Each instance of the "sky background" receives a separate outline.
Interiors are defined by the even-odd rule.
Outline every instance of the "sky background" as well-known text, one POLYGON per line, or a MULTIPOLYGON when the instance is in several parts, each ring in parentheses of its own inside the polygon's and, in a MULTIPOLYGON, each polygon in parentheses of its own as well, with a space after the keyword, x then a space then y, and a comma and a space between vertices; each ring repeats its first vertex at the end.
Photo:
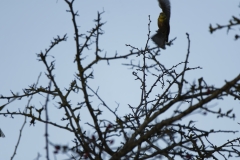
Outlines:
MULTIPOLYGON (((56 69, 54 73, 61 88, 68 87, 74 77, 76 63, 73 63, 75 52, 73 28, 70 14, 66 12, 69 6, 62 0, 20 0, 0 0, 0 66, 1 70, 0 95, 11 95, 10 89, 16 93, 36 82, 39 72, 46 72, 43 64, 37 60, 36 54, 47 49, 52 39, 58 35, 62 36, 67 33, 68 40, 55 47, 50 54, 56 58, 56 69)), ((189 65, 191 67, 201 66, 203 69, 187 73, 187 77, 190 82, 197 81, 201 76, 209 84, 220 87, 224 84, 224 80, 231 80, 239 74, 240 65, 239 61, 240 57, 239 41, 234 40, 235 33, 239 33, 238 27, 228 33, 225 29, 218 31, 213 34, 209 34, 209 24, 226 24, 232 15, 239 16, 239 0, 204 0, 200 1, 192 0, 171 0, 172 9, 170 22, 171 28, 169 39, 177 38, 172 46, 161 52, 160 62, 170 67, 184 60, 187 52, 187 43, 186 32, 190 34, 191 43, 189 65)), ((105 12, 102 16, 103 22, 107 22, 103 28, 105 33, 100 39, 100 46, 109 56, 129 53, 130 48, 124 44, 129 44, 140 49, 145 47, 148 32, 149 14, 151 19, 151 36, 157 29, 157 18, 161 11, 156 0, 91 0, 83 1, 77 0, 73 8, 80 13, 77 21, 82 34, 94 27, 93 19, 97 18, 97 12, 105 12)), ((126 113, 127 104, 138 104, 140 94, 139 83, 135 81, 131 70, 120 64, 130 62, 125 60, 111 62, 109 67, 106 63, 101 62, 94 68, 95 79, 90 82, 95 91, 100 86, 99 93, 108 104, 114 108, 117 106, 116 102, 120 104, 119 115, 123 117, 126 113)), ((36 159, 38 151, 45 160, 44 143, 44 125, 37 122, 36 127, 29 127, 30 118, 28 120, 15 159, 36 159)), ((187 118, 197 120, 196 126, 204 128, 210 128, 239 130, 240 114, 239 101, 234 101, 231 97, 225 100, 211 103, 212 106, 216 106, 216 111, 220 107, 225 111, 233 108, 237 117, 235 121, 227 119, 217 120, 214 115, 208 117, 196 114, 187 118)), ((19 130, 23 122, 23 117, 16 116, 12 119, 0 116, 0 126, 6 137, 0 139, 0 159, 10 159, 17 141, 19 130)), ((55 143, 71 145, 72 134, 51 127, 50 132, 50 140, 55 143)), ((4 109, 14 111, 25 108, 27 99, 20 101, 16 101, 4 109)), ((212 138, 217 144, 223 139, 228 139, 239 137, 239 133, 232 135, 221 135, 212 138)), ((51 110, 56 111, 53 100, 50 112, 50 119, 61 118, 61 112, 51 112, 51 110)), ((44 97, 33 98, 31 104, 40 108, 44 101, 44 97)), ((43 73, 39 85, 45 86, 49 83, 43 73)), ((88 117, 82 112, 82 123, 88 122, 88 117)), ((84 52, 91 58, 94 51, 94 46, 92 50, 84 52)), ((149 42, 150 48, 155 47, 154 42, 149 42)), ((0 105, 7 103, 0 99, 0 105)), ((130 58, 138 62, 136 57, 130 58)), ((77 102, 77 96, 72 100, 77 102)), ((115 118, 111 115, 106 115, 110 118, 115 118)), ((58 154, 58 159, 63 158, 58 154)))

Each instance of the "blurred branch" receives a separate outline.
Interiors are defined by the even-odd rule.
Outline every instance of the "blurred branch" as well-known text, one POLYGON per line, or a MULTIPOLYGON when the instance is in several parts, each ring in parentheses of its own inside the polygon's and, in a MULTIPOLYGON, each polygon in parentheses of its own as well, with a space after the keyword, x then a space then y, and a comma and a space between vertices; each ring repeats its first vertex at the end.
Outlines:
MULTIPOLYGON (((188 44, 185 58, 178 63, 167 67, 160 61, 161 50, 157 47, 151 48, 149 46, 151 20, 149 15, 148 31, 148 35, 144 49, 140 49, 129 44, 125 45, 130 48, 129 53, 120 55, 108 56, 102 53, 103 51, 100 46, 100 37, 104 34, 103 27, 106 22, 102 22, 101 16, 105 12, 98 12, 95 21, 95 26, 85 34, 80 34, 77 20, 78 12, 73 9, 74 0, 65 0, 71 16, 74 33, 75 54, 74 61, 76 64, 76 73, 69 83, 68 87, 61 87, 54 73, 55 69, 55 60, 50 60, 50 51, 60 43, 67 40, 67 36, 58 36, 53 40, 48 48, 38 54, 38 60, 45 66, 46 70, 45 74, 49 84, 45 87, 43 86, 37 87, 38 83, 31 85, 24 89, 22 94, 14 93, 11 90, 11 96, 5 96, 1 95, 0 99, 9 101, 0 107, 0 111, 16 99, 20 99, 30 97, 27 106, 23 111, 9 111, 7 108, 5 113, 0 114, 12 118, 16 115, 25 116, 24 127, 27 117, 31 118, 30 125, 35 125, 36 121, 45 124, 46 159, 50 159, 49 147, 54 147, 54 154, 61 152, 69 156, 69 159, 90 159, 94 160, 109 159, 134 159, 138 160, 149 159, 164 159, 172 160, 177 158, 181 158, 185 160, 202 159, 210 158, 215 159, 220 156, 226 159, 234 155, 239 156, 239 144, 240 138, 235 138, 219 145, 215 145, 208 136, 221 133, 230 134, 234 134, 238 131, 230 130, 208 130, 200 129, 195 125, 195 121, 191 120, 186 124, 183 123, 182 119, 195 113, 199 113, 205 116, 209 114, 222 118, 236 119, 232 107, 225 111, 208 107, 209 103, 214 100, 221 100, 230 95, 235 99, 240 99, 240 75, 238 75, 230 81, 225 81, 225 84, 219 88, 208 84, 203 77, 198 78, 197 82, 190 83, 186 75, 191 72, 201 68, 200 66, 192 67, 189 66, 190 45, 190 37, 188 33, 186 35, 188 44), (94 67, 98 67, 100 61, 109 63, 110 61, 129 58, 133 55, 139 61, 136 65, 132 59, 129 63, 124 62, 123 64, 133 69, 132 74, 139 86, 141 95, 135 105, 128 104, 128 113, 121 117, 118 109, 120 105, 118 102, 115 107, 110 106, 98 91, 100 88, 94 89, 91 85, 90 80, 94 79, 94 67), (48 129, 50 126, 65 130, 75 134, 71 146, 55 144, 50 140, 48 129), (65 114, 54 122, 49 120, 48 105, 51 100, 55 100, 56 108, 52 108, 60 111, 65 114), (30 105, 31 98, 38 95, 44 97, 45 103, 40 108, 30 105), (71 102, 72 94, 77 95, 77 104, 71 102), (89 119, 82 125, 82 114, 89 119), (120 142, 114 146, 112 145, 117 138, 120 142), (90 47, 94 48, 93 54, 89 54, 90 47), (91 129, 88 133, 85 126, 91 127, 91 129), (45 120, 40 116, 45 112, 45 120), (228 157, 224 156, 226 152, 230 155, 228 157), (110 115, 117 120, 110 119, 110 115)), ((239 19, 233 18, 230 28, 239 24, 239 19)), ((225 26, 213 28, 210 25, 210 33, 225 26)), ((171 46, 176 37, 167 44, 171 46)), ((16 147, 13 156, 16 154, 16 147)))
MULTIPOLYGON (((233 27, 238 26, 240 25, 240 19, 234 16, 233 15, 231 19, 230 19, 228 24, 224 25, 216 24, 216 27, 212 27, 212 23, 211 25, 210 23, 209 30, 211 34, 216 31, 219 30, 227 28, 225 29, 227 29, 227 33, 231 30, 233 30, 233 27)), ((238 40, 240 37, 240 35, 239 34, 235 34, 235 40, 238 40)))
MULTIPOLYGON (((17 143, 15 147, 14 152, 11 158, 11 160, 13 160, 15 155, 16 155, 17 149, 19 145, 21 138, 23 129, 26 123, 27 118, 28 117, 24 116, 24 121, 20 130, 20 131, 17 143)), ((31 95, 25 108, 25 112, 27 112, 27 108, 30 104, 31 101, 33 97, 33 95, 31 95)), ((36 86, 38 85, 39 80, 41 76, 41 73, 40 73, 37 79, 36 86)))

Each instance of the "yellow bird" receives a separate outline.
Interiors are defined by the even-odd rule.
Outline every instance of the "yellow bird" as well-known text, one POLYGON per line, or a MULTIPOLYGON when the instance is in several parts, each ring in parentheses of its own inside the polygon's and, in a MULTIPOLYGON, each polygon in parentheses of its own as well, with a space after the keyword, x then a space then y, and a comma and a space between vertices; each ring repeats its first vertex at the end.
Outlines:
POLYGON ((168 0, 158 0, 160 8, 162 9, 162 11, 159 16, 158 19, 158 28, 159 28, 156 34, 152 36, 152 39, 157 46, 163 49, 165 49, 165 46, 168 41, 168 37, 170 32, 170 14, 171 10, 170 1, 168 0))

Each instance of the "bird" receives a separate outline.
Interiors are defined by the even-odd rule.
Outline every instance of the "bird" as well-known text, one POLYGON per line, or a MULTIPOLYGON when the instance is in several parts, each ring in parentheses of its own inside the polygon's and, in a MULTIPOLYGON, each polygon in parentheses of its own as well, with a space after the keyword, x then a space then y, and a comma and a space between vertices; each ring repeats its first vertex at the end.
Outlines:
POLYGON ((159 47, 163 49, 165 49, 166 42, 167 44, 168 42, 168 38, 170 31, 170 21, 171 9, 171 5, 169 0, 158 0, 160 8, 162 9, 162 11, 159 15, 158 20, 158 29, 156 34, 151 37, 151 38, 155 44, 159 47))
POLYGON ((0 130, 0 137, 4 138, 5 136, 1 129, 0 130))

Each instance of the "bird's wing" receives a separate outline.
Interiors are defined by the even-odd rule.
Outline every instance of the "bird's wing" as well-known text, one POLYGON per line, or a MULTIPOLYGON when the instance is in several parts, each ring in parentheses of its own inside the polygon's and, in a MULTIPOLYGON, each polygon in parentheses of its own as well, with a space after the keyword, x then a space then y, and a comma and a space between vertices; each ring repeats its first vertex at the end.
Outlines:
POLYGON ((171 7, 170 0, 158 0, 160 8, 161 8, 163 12, 166 16, 169 21, 170 18, 171 7))

